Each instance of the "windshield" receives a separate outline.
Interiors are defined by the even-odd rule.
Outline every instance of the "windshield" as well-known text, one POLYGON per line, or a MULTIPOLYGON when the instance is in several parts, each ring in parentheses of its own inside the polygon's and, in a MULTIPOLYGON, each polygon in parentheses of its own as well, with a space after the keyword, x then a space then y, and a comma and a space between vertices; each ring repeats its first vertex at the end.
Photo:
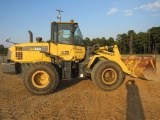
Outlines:
POLYGON ((74 37, 74 41, 75 45, 84 45, 83 38, 83 37, 79 28, 79 26, 77 26, 75 30, 74 37))
POLYGON ((77 45, 84 46, 83 37, 80 30, 78 25, 76 24, 60 24, 56 24, 54 28, 54 40, 52 40, 56 43, 57 42, 63 44, 72 44, 77 45), (73 28, 74 26, 72 25, 75 25, 76 26, 74 30, 73 32, 73 28))

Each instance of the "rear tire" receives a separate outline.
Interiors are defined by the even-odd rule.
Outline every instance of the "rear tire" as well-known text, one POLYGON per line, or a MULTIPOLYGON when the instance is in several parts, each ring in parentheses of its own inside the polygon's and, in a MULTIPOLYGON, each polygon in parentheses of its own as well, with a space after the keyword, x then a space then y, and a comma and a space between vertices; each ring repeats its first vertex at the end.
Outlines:
POLYGON ((28 68, 25 72, 24 79, 24 83, 26 87, 31 93, 39 95, 48 94, 54 91, 56 88, 58 84, 59 80, 59 75, 56 69, 53 65, 46 63, 36 63, 38 64, 34 64, 29 67, 28 68))
POLYGON ((124 74, 120 66, 116 63, 112 61, 106 60, 105 61, 101 61, 96 64, 92 70, 91 77, 94 84, 99 88, 105 91, 109 91, 113 90, 117 88, 123 83, 124 79, 124 74))

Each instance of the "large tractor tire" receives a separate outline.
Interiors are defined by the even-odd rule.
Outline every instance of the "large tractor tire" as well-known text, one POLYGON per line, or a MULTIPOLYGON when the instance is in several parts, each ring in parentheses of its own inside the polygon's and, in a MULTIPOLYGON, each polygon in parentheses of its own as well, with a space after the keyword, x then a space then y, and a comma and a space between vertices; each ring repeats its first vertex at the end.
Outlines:
POLYGON ((93 67, 91 75, 91 77, 94 84, 99 88, 105 91, 109 91, 113 90, 117 88, 123 83, 124 79, 124 74, 120 66, 116 63, 112 61, 106 60, 104 60, 99 62, 93 67))
POLYGON ((48 94, 54 91, 56 88, 58 84, 59 80, 59 75, 56 68, 52 65, 47 63, 38 63, 36 64, 30 65, 30 67, 28 67, 28 68, 25 72, 24 79, 24 83, 26 87, 30 92, 34 94, 41 95, 48 94))

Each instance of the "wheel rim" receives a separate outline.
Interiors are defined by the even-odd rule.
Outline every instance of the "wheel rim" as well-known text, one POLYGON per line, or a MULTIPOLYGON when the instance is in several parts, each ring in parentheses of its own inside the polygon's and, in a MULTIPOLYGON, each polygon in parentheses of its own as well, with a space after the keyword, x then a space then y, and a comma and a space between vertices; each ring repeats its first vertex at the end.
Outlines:
POLYGON ((108 84, 112 84, 116 81, 117 77, 117 74, 115 70, 111 68, 107 68, 109 69, 105 69, 102 74, 102 79, 103 83, 108 84))
POLYGON ((32 83, 35 87, 39 88, 43 88, 47 86, 49 84, 50 80, 50 78, 48 74, 44 71, 39 71, 35 72, 32 76, 32 83))

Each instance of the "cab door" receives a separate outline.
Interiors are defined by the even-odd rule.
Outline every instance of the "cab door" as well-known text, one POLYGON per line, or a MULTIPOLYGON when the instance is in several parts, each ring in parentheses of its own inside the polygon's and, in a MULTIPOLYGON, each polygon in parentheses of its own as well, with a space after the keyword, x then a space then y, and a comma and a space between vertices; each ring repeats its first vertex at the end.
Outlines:
POLYGON ((85 49, 85 45, 84 44, 82 35, 80 30, 78 26, 77 26, 74 33, 74 41, 75 49, 74 53, 76 60, 80 60, 84 59, 85 55, 85 51, 86 53, 85 49))
POLYGON ((85 49, 83 41, 83 38, 77 23, 75 28, 74 24, 68 23, 69 24, 65 23, 58 23, 57 25, 56 23, 55 35, 56 33, 55 38, 57 45, 57 55, 61 57, 62 60, 71 60, 73 61, 80 60, 84 59, 85 53, 85 49))
POLYGON ((61 57, 62 60, 74 60, 74 50, 75 46, 70 44, 58 44, 57 47, 58 45, 57 49, 58 47, 57 51, 57 55, 61 57))
POLYGON ((56 25, 58 26, 57 33, 58 33, 57 36, 57 44, 58 42, 57 47, 57 55, 61 57, 62 60, 74 60, 74 50, 75 46, 73 44, 73 39, 72 41, 73 36, 72 38, 73 34, 71 32, 71 26, 72 28, 71 24, 65 24, 64 23, 56 25))

